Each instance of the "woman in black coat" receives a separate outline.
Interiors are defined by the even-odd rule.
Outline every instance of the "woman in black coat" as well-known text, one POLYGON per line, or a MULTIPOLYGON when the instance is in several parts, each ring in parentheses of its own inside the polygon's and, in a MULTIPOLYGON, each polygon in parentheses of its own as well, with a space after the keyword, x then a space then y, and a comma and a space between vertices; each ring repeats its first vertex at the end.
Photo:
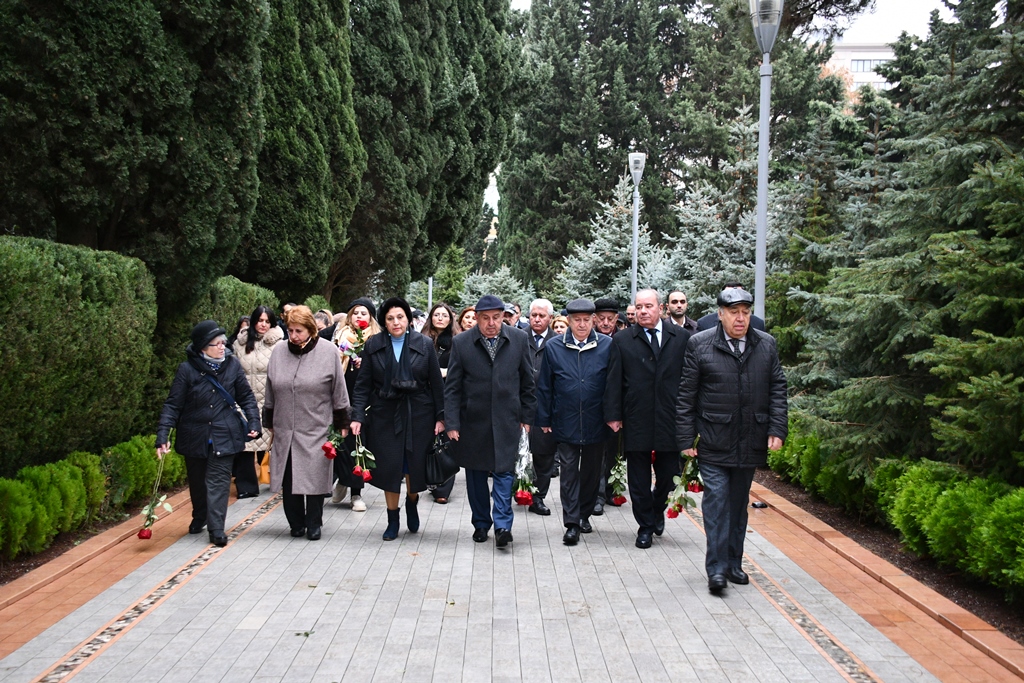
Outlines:
POLYGON ((366 447, 375 455, 376 465, 370 483, 385 491, 389 523, 382 537, 386 541, 396 539, 399 527, 399 502, 401 483, 404 477, 407 493, 406 503, 407 523, 410 532, 419 531, 419 519, 417 509, 418 493, 426 489, 426 460, 435 436, 443 431, 443 383, 437 358, 431 339, 410 329, 411 309, 405 300, 391 297, 379 308, 378 320, 387 333, 375 335, 368 340, 361 354, 361 370, 357 378, 353 400, 352 433, 365 437, 366 447))
MULTIPOLYGON (((432 340, 441 370, 442 378, 446 377, 453 337, 461 331, 455 320, 455 314, 454 309, 442 302, 434 305, 431 309, 423 333, 432 340)), ((431 494, 437 504, 448 504, 455 482, 455 474, 445 482, 431 489, 431 494)))
POLYGON ((211 542, 219 546, 228 544, 224 528, 233 464, 236 455, 244 451, 246 442, 261 435, 261 425, 257 403, 241 365, 227 347, 225 331, 213 320, 206 320, 196 325, 191 334, 191 343, 186 349, 187 360, 179 365, 168 397, 161 412, 156 437, 157 455, 162 458, 170 450, 169 431, 177 427, 175 449, 185 457, 193 514, 189 532, 196 535, 207 525, 211 542), (246 422, 238 412, 239 406, 246 422))

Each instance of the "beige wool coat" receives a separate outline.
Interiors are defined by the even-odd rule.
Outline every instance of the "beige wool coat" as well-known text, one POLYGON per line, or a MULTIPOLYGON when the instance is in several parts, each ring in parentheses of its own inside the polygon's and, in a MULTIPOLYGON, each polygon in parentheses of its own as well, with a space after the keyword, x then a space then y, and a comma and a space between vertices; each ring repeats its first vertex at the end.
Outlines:
MULTIPOLYGON (((267 379, 267 369, 274 346, 284 339, 284 331, 275 324, 262 338, 257 340, 251 353, 246 353, 245 347, 247 342, 249 329, 243 330, 239 333, 233 348, 234 356, 241 364, 261 412, 264 404, 267 379)), ((260 438, 247 442, 246 451, 265 451, 271 448, 272 437, 269 432, 265 430, 260 438)))
POLYGON ((281 491, 286 462, 290 451, 292 460, 292 493, 306 495, 331 494, 333 486, 332 460, 325 458, 322 446, 327 441, 335 410, 348 410, 350 403, 337 348, 328 341, 314 337, 315 347, 300 356, 290 351, 287 341, 274 346, 268 367, 264 411, 272 411, 274 437, 271 464, 271 491, 281 491))

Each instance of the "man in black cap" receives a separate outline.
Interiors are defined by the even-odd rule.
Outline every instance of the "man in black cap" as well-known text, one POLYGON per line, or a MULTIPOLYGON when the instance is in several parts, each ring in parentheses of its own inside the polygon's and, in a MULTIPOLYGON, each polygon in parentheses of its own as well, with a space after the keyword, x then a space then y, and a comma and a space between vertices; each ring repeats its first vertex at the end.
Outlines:
POLYGON ((589 299, 576 299, 567 305, 569 329, 565 335, 553 338, 546 347, 538 380, 538 403, 535 424, 555 437, 560 464, 560 489, 565 531, 563 543, 575 546, 581 533, 590 533, 592 529, 589 519, 597 499, 604 443, 608 430, 603 420, 603 398, 612 342, 610 338, 593 330, 595 305, 589 299))
MULTIPOLYGON (((716 311, 703 316, 697 320, 697 332, 715 328, 719 322, 719 313, 716 311)), ((755 315, 751 314, 750 319, 750 326, 755 329, 761 331, 765 331, 765 327, 763 319, 755 315)), ((744 290, 743 285, 737 281, 728 281, 723 286, 723 290, 734 289, 744 290)))
POLYGON ((756 468, 766 464, 767 451, 781 449, 788 430, 787 388, 774 337, 751 327, 752 294, 740 288, 726 288, 717 298, 719 322, 715 328, 697 333, 689 340, 677 406, 678 440, 687 456, 698 457, 704 488, 702 507, 707 543, 706 568, 711 594, 721 593, 729 583, 746 584, 750 581, 742 568, 750 485, 756 468))
POLYGON ((605 419, 613 431, 621 430, 626 461, 628 483, 635 518, 639 526, 636 547, 651 548, 653 535, 661 535, 664 530, 664 513, 668 496, 674 486, 673 477, 681 473, 680 447, 676 439, 675 408, 686 346, 690 333, 682 328, 664 323, 660 317, 661 301, 657 290, 647 289, 636 294, 636 324, 614 337, 604 404, 605 419), (652 464, 655 474, 654 490, 651 481, 652 464))
MULTIPOLYGON (((608 483, 611 472, 617 460, 619 449, 619 436, 615 434, 610 434, 606 442, 604 450, 601 481, 598 498, 595 504, 593 514, 601 516, 605 505, 615 505, 613 491, 608 483)), ((600 298, 595 301, 595 320, 594 325, 598 333, 613 337, 618 331, 618 316, 619 304, 615 299, 607 298, 600 298)))
POLYGON ((521 430, 528 431, 535 409, 533 354, 527 335, 517 328, 503 324, 504 305, 498 297, 487 294, 476 303, 476 326, 453 338, 445 389, 445 420, 448 437, 456 442, 454 452, 459 465, 466 469, 467 492, 472 512, 473 540, 484 543, 492 523, 495 527, 495 546, 502 548, 512 542, 512 492, 515 466, 521 430), (488 503, 488 472, 493 474, 493 487, 489 495, 493 502, 493 522, 491 507, 488 503))
POLYGON ((599 333, 612 336, 616 333, 619 308, 619 304, 616 300, 608 298, 600 298, 595 301, 595 327, 599 333))

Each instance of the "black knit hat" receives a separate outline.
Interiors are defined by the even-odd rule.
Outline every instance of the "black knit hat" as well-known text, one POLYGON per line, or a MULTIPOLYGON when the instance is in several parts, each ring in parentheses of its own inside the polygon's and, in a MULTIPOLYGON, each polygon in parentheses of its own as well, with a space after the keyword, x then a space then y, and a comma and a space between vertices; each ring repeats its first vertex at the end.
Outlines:
POLYGON ((595 301, 595 307, 597 312, 609 311, 619 313, 619 303, 614 299, 606 298, 602 298, 595 301))
POLYGON ((197 353, 201 352, 210 342, 219 336, 227 334, 225 330, 221 328, 217 322, 213 320, 204 320, 196 325, 190 334, 193 350, 197 353))
POLYGON ((361 297, 354 300, 346 307, 345 311, 351 311, 352 308, 356 306, 362 306, 366 308, 372 318, 377 318, 377 312, 372 300, 366 297, 361 297))
POLYGON ((377 318, 379 323, 382 328, 386 328, 385 320, 388 312, 392 309, 397 307, 402 309, 405 313, 407 317, 407 321, 411 324, 413 318, 411 308, 405 299, 398 297, 391 297, 382 303, 377 318))

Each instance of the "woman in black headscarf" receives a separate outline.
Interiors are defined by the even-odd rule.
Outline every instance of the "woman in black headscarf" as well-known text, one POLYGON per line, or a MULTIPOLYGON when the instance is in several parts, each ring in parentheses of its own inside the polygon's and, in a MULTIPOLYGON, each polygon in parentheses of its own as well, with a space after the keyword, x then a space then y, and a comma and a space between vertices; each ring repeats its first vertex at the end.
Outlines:
POLYGON ((383 302, 378 313, 378 320, 387 333, 375 335, 368 340, 361 354, 361 370, 357 378, 353 403, 352 433, 363 437, 367 448, 375 455, 376 464, 370 483, 384 491, 388 514, 388 525, 382 537, 386 541, 396 539, 399 527, 399 504, 401 484, 405 479, 407 493, 406 506, 408 530, 414 533, 419 530, 418 493, 426 489, 426 460, 435 436, 443 431, 443 387, 439 364, 431 340, 410 328, 411 310, 406 300, 396 297, 383 302))

